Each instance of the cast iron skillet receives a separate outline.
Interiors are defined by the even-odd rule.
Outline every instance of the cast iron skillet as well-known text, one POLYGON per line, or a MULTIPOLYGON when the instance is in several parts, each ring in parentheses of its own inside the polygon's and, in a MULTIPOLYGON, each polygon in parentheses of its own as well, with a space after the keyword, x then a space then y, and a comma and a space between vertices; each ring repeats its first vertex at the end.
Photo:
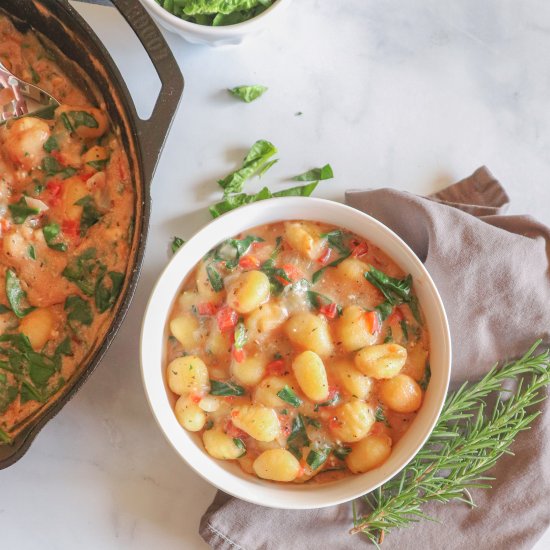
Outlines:
POLYGON ((123 320, 135 290, 142 262, 148 228, 150 208, 149 188, 157 162, 183 91, 183 78, 176 62, 162 35, 138 0, 111 0, 138 36, 148 54, 161 80, 161 90, 150 118, 146 121, 139 118, 128 90, 121 75, 109 54, 90 27, 65 0, 1 0, 0 11, 10 16, 20 30, 34 29, 52 41, 83 73, 83 81, 93 95, 93 90, 99 91, 106 103, 110 118, 118 129, 128 157, 135 187, 135 217, 134 232, 125 285, 114 311, 110 325, 99 335, 89 354, 57 397, 40 409, 19 427, 9 445, 0 445, 0 469, 8 467, 22 457, 39 431, 73 396, 98 364, 114 337, 123 320))

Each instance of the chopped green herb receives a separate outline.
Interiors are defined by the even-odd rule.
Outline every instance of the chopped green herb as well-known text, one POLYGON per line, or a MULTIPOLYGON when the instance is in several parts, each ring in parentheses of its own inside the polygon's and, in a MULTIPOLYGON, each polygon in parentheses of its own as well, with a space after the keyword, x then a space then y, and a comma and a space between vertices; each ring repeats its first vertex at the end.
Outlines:
POLYGON ((257 175, 260 178, 275 164, 280 160, 278 159, 274 159, 266 163, 258 170, 257 175))
POLYGON ((36 260, 36 254, 35 249, 33 245, 29 245, 28 250, 28 255, 31 259, 36 260))
POLYGON ((70 281, 77 285, 80 290, 89 297, 93 296, 96 285, 96 280, 102 277, 106 270, 106 267, 96 259, 96 248, 88 248, 81 254, 72 260, 63 271, 62 275, 70 281))
POLYGON ((334 177, 332 169, 329 163, 320 168, 315 168, 308 171, 295 177, 291 178, 296 181, 316 181, 330 179, 334 177))
POLYGON ((302 186, 298 186, 275 192, 271 195, 274 197, 301 196, 310 196, 317 186, 318 182, 317 181, 302 186))
POLYGON ((317 419, 312 417, 306 416, 305 418, 307 425, 309 425, 315 428, 320 429, 322 425, 321 426, 321 422, 317 419))
POLYGON ((83 209, 80 224, 80 236, 83 237, 87 232, 89 228, 98 223, 102 216, 102 215, 98 210, 94 200, 92 196, 88 195, 75 202, 75 206, 76 205, 82 206, 83 209))
POLYGON ((351 447, 339 446, 341 447, 335 447, 332 452, 333 452, 334 456, 340 460, 344 460, 347 455, 352 451, 351 447))
POLYGON ((238 86, 228 90, 232 95, 247 103, 254 101, 266 92, 268 88, 264 86, 260 85, 245 85, 241 86, 238 86))
POLYGON ((287 449, 291 452, 300 460, 302 456, 300 449, 303 447, 310 447, 310 441, 306 431, 304 419, 302 415, 298 414, 293 420, 291 432, 287 439, 287 449))
POLYGON ((70 119, 72 123, 72 128, 76 129, 81 126, 92 128, 98 128, 99 126, 98 122, 92 115, 85 111, 68 111, 67 114, 70 119))
POLYGON ((109 271, 106 275, 99 277, 96 284, 94 292, 94 298, 96 307, 99 313, 103 313, 114 306, 123 286, 124 278, 124 274, 116 271, 109 271))
POLYGON ((62 179, 66 179, 76 173, 76 169, 69 167, 62 167, 59 163, 55 158, 50 156, 45 156, 42 161, 42 169, 47 177, 48 176, 59 175, 62 179))
POLYGON ((282 409, 281 412, 282 415, 288 415, 288 409, 284 408, 286 409, 282 409))
POLYGON ((57 347, 55 351, 55 355, 59 355, 72 356, 73 354, 71 344, 71 339, 67 336, 57 347))
POLYGON ((375 412, 375 417, 376 421, 381 422, 387 427, 391 427, 385 415, 384 411, 381 406, 378 406, 375 412))
POLYGON ((241 396, 246 393, 244 388, 230 381, 226 382, 222 382, 215 380, 210 380, 211 389, 210 392, 211 395, 220 396, 241 396))
POLYGON ((316 412, 318 411, 320 407, 325 407, 334 406, 339 402, 340 398, 340 394, 336 391, 333 396, 331 398, 324 402, 320 403, 314 405, 314 411, 316 412))
POLYGON ((313 273, 312 278, 312 283, 315 284, 321 277, 325 271, 328 267, 335 267, 341 263, 350 256, 351 252, 348 252, 348 253, 337 259, 331 262, 324 267, 320 269, 313 273))
POLYGON ((242 349, 247 342, 248 338, 248 334, 244 324, 241 320, 236 326, 234 336, 234 345, 235 349, 242 349))
POLYGON ((90 166, 96 170, 96 171, 100 171, 104 170, 108 163, 110 159, 111 158, 107 158, 105 159, 88 161, 86 164, 90 166))
POLYGON ((66 129, 70 132, 74 132, 74 128, 68 117, 66 112, 62 112, 60 116, 60 118, 62 122, 66 129))
POLYGON ((22 290, 20 281, 14 270, 8 269, 6 272, 5 285, 6 295, 12 310, 18 318, 22 318, 35 309, 33 306, 26 307, 22 304, 26 301, 27 293, 22 290))
POLYGON ((236 458, 239 458, 246 455, 247 450, 245 445, 241 438, 233 438, 233 443, 234 441, 235 446, 241 450, 241 454, 236 458))
POLYGON ((171 249, 173 254, 175 254, 185 243, 185 241, 179 237, 175 236, 174 236, 171 243, 171 249))
POLYGON ((421 381, 419 383, 420 387, 425 391, 426 391, 428 386, 431 379, 431 368, 429 363, 427 363, 425 368, 423 377, 421 381))
POLYGON ((320 236, 327 239, 328 245, 332 248, 336 250, 343 255, 350 255, 350 250, 345 241, 349 240, 350 234, 339 229, 337 229, 321 235, 320 236))
POLYGON ((69 325, 76 331, 74 323, 79 323, 88 326, 92 324, 93 318, 92 310, 89 303, 87 301, 76 295, 67 296, 64 306, 64 310, 68 312, 67 318, 69 325))
POLYGON ((5 431, 0 428, 0 442, 7 444, 11 443, 11 438, 5 431))
POLYGON ((49 153, 53 151, 58 150, 60 149, 58 141, 56 137, 52 135, 46 141, 43 146, 44 150, 49 153))
POLYGON ((40 79, 41 80, 39 75, 36 71, 32 66, 33 65, 29 65, 29 69, 31 73, 32 81, 35 85, 36 84, 40 83, 40 79))
POLYGON ((386 336, 383 343, 388 343, 393 342, 393 336, 391 327, 388 327, 387 331, 386 336))
POLYGON ((316 470, 322 466, 327 459, 331 450, 330 446, 320 450, 311 450, 308 455, 306 459, 307 464, 311 467, 312 470, 316 470))
POLYGON ((39 213, 38 209, 30 207, 23 196, 17 203, 9 204, 8 207, 12 216, 13 220, 15 224, 23 224, 28 216, 35 215, 39 213))
POLYGON ((210 265, 206 267, 207 274, 210 284, 215 292, 220 292, 224 287, 223 279, 222 278, 215 268, 210 265))
POLYGON ((2 314, 6 313, 11 312, 11 309, 3 304, 0 304, 0 314, 2 314))
POLYGON ((403 335, 404 338, 406 342, 408 342, 409 336, 408 337, 408 332, 407 323, 405 319, 401 319, 400 324, 403 335))
POLYGON ((379 289, 386 299, 391 305, 397 305, 411 301, 412 283, 412 277, 410 274, 403 279, 400 279, 391 277, 371 266, 369 270, 364 275, 367 280, 377 288, 379 289))
POLYGON ((282 400, 288 403, 292 406, 296 408, 302 405, 303 402, 289 386, 285 385, 278 393, 277 391, 277 396, 282 400))
POLYGON ((59 234, 60 232, 60 226, 56 223, 50 223, 52 224, 45 225, 42 229, 45 240, 49 248, 59 251, 64 252, 67 250, 67 244, 63 242, 54 242, 59 234))
POLYGON ((374 308, 379 312, 381 320, 383 321, 392 313, 394 306, 388 302, 386 300, 374 308))

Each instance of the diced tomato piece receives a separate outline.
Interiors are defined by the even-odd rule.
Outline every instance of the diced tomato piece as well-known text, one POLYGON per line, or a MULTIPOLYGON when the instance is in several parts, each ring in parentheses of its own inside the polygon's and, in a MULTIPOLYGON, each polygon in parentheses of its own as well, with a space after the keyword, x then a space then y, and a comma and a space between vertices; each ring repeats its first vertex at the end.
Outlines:
POLYGON ((352 257, 358 257, 363 255, 367 253, 368 251, 368 246, 366 242, 360 242, 354 246, 351 253, 352 257))
POLYGON ((237 363, 241 363, 245 360, 246 356, 246 351, 242 348, 237 348, 233 345, 232 351, 232 355, 234 359, 237 363))
POLYGON ((75 220, 64 220, 62 223, 62 230, 64 234, 68 237, 73 238, 77 238, 79 230, 79 223, 75 220))
POLYGON ((338 307, 336 303, 331 303, 323 306, 319 308, 319 312, 329 319, 335 319, 338 315, 338 307))
POLYGON ((190 397, 191 401, 196 404, 200 402, 202 398, 202 396, 198 394, 192 394, 190 397))
POLYGON ((277 359, 267 364, 266 369, 266 374, 269 376, 279 376, 283 375, 286 371, 286 367, 284 359, 277 359))
POLYGON ((226 306, 217 311, 216 316, 218 327, 221 332, 226 332, 231 330, 237 325, 238 321, 238 316, 237 312, 228 306, 226 306))
POLYGON ((283 286, 287 286, 291 284, 291 281, 289 281, 286 279, 280 276, 275 276, 275 277, 283 286))
POLYGON ((50 206, 56 206, 60 200, 60 196, 62 188, 62 184, 60 180, 54 178, 54 179, 50 180, 46 185, 46 196, 44 196, 45 202, 50 206))
POLYGON ((403 314, 399 308, 395 308, 391 314, 388 319, 389 323, 398 323, 404 319, 404 318, 403 314))
POLYGON ((208 316, 213 315, 215 314, 217 310, 215 305, 211 303, 202 303, 197 306, 197 308, 199 315, 204 316, 208 316))
POLYGON ((252 255, 248 255, 241 257, 239 261, 239 266, 243 269, 256 269, 260 266, 260 262, 258 258, 252 255))
POLYGON ((10 221, 4 218, 0 218, 0 236, 1 236, 6 233, 9 229, 10 227, 10 221))
POLYGON ((87 182, 94 174, 94 172, 82 172, 78 174, 79 178, 84 182, 87 182))
POLYGON ((227 420, 224 426, 224 430, 230 437, 237 438, 242 438, 246 437, 247 433, 234 426, 234 425, 231 420, 227 420))
POLYGON ((285 264, 281 267, 285 272, 288 278, 293 282, 295 282, 303 278, 303 274, 301 270, 299 268, 292 264, 285 264))
POLYGON ((325 265, 327 264, 330 258, 331 254, 331 249, 328 247, 327 247, 321 256, 317 260, 320 264, 325 265))
POLYGON ((64 166, 66 165, 66 160, 64 156, 60 151, 56 150, 50 152, 50 155, 60 164, 64 166))
POLYGON ((380 322, 378 314, 376 311, 365 312, 365 321, 367 326, 367 330, 372 334, 376 334, 380 329, 380 322))

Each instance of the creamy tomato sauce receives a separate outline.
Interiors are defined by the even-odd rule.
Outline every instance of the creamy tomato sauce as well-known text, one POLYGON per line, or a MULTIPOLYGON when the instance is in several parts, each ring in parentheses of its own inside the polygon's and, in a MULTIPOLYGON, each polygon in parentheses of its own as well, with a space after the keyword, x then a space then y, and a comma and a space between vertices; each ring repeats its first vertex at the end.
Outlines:
POLYGON ((198 433, 207 452, 216 459, 237 460, 244 471, 267 480, 286 482, 326 481, 379 467, 390 456, 393 446, 409 427, 422 404, 423 394, 429 382, 429 337, 411 280, 384 252, 371 243, 343 229, 315 222, 290 221, 259 226, 224 242, 208 253, 182 285, 168 320, 166 340, 166 379, 177 419, 184 429, 198 433))
MULTIPOLYGON (((58 65, 54 54, 46 49, 35 34, 18 32, 7 17, 0 16, 0 61, 16 75, 43 88, 61 102, 61 106, 43 118, 28 116, 0 125, 0 442, 9 443, 11 437, 37 409, 45 406, 68 381, 109 324, 111 313, 123 286, 129 255, 134 212, 134 192, 127 159, 116 131, 110 123, 103 105, 92 105, 87 97, 58 65)), ((0 104, 9 100, 9 90, 0 91, 0 104)))

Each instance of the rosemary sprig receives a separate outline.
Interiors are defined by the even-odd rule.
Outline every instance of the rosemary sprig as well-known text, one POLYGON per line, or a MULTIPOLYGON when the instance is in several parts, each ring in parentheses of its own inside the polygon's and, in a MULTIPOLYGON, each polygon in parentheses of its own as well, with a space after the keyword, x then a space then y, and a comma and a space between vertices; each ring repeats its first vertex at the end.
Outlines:
POLYGON ((527 429, 541 411, 529 412, 530 408, 546 399, 545 387, 550 384, 550 362, 548 350, 536 356, 535 351, 540 344, 539 339, 521 359, 507 364, 500 368, 496 365, 479 382, 471 384, 467 382, 448 396, 441 415, 428 441, 412 461, 400 474, 383 485, 372 493, 362 496, 359 502, 368 505, 369 512, 359 517, 355 501, 353 505, 354 526, 350 533, 362 533, 378 547, 383 541, 385 535, 393 529, 404 527, 423 519, 436 520, 422 512, 422 505, 430 501, 445 502, 456 500, 475 506, 469 490, 490 488, 489 481, 495 479, 484 475, 504 453, 513 454, 509 449, 518 433, 527 429), (505 381, 516 383, 516 390, 506 389, 503 385, 505 381), (490 408, 485 401, 492 396, 496 396, 496 403, 490 408))

